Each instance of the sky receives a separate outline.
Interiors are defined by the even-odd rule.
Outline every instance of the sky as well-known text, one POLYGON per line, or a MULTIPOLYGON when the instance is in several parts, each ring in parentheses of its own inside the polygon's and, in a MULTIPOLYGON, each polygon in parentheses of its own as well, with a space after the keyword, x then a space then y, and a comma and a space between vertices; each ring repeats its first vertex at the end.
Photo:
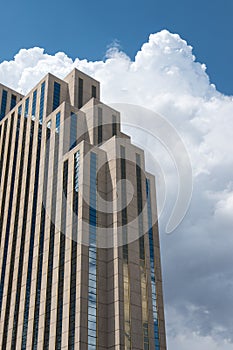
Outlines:
MULTIPOLYGON (((22 2, 22 8, 12 14, 11 28, 2 25, 5 39, 1 44, 0 82, 26 93, 49 71, 62 78, 75 66, 102 82, 101 95, 104 103, 119 103, 123 122, 131 118, 121 106, 126 103, 149 109, 152 113, 149 123, 142 128, 148 135, 155 125, 154 112, 166 118, 181 136, 190 158, 193 174, 193 190, 190 206, 182 222, 171 235, 166 234, 166 226, 176 194, 177 182, 175 167, 168 161, 169 155, 149 138, 131 130, 133 141, 145 148, 148 168, 156 174, 158 199, 160 195, 160 177, 157 173, 160 166, 166 176, 167 196, 165 208, 160 217, 160 233, 168 346, 168 350, 233 350, 233 256, 232 252, 233 244, 232 232, 233 224, 233 183, 232 179, 233 161, 233 122, 232 53, 232 6, 230 1, 197 2, 147 1, 110 4, 104 1, 100 3, 66 3, 66 8, 59 2, 51 2, 45 7, 42 0, 39 5, 22 2), (152 156, 157 159, 159 166, 153 168, 152 156)), ((11 13, 6 4, 3 23, 11 13)))
POLYGON ((1 18, 1 48, 0 61, 12 59, 19 49, 37 46, 43 47, 50 54, 60 51, 64 51, 72 58, 87 58, 91 60, 102 59, 105 55, 106 47, 116 40, 120 44, 124 52, 132 59, 141 46, 148 38, 149 34, 165 29, 178 34, 189 42, 194 48, 194 53, 202 63, 206 63, 211 80, 221 92, 233 94, 233 71, 232 67, 233 55, 232 37, 233 27, 233 0, 214 0, 210 2, 201 0, 192 1, 188 0, 147 0, 143 1, 121 0, 115 2, 106 0, 94 1, 69 0, 65 2, 59 0, 21 1, 19 7, 17 1, 5 2, 1 18))

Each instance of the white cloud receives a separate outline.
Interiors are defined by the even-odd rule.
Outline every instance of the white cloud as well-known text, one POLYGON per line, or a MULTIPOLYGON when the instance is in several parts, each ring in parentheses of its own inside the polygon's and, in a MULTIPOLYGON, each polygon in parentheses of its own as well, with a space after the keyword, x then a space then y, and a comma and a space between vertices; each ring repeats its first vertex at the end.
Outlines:
MULTIPOLYGON (((146 107, 165 116, 175 127, 182 136, 190 155, 194 174, 194 188, 192 202, 188 213, 182 223, 173 235, 169 236, 161 234, 164 276, 165 299, 167 306, 166 318, 169 324, 168 331, 170 349, 220 349, 227 350, 233 347, 225 339, 233 335, 232 315, 233 275, 232 269, 233 263, 232 213, 233 183, 232 179, 233 161, 232 153, 233 145, 233 97, 224 95, 218 92, 206 73, 205 65, 198 63, 193 55, 191 47, 177 35, 163 31, 152 35, 138 53, 133 61, 115 47, 109 50, 104 61, 71 60, 64 52, 49 56, 41 48, 23 49, 15 56, 14 60, 0 63, 0 81, 22 92, 28 92, 48 71, 62 78, 76 67, 99 80, 102 85, 102 100, 107 103, 131 103, 146 107), (171 306, 176 311, 171 313, 171 306)), ((161 228, 166 220, 165 213, 161 218, 161 228)), ((174 181, 174 177, 171 173, 169 189, 174 181)))
MULTIPOLYGON (((174 323, 167 321, 167 327, 169 332, 172 336, 168 338, 168 349, 191 350, 210 350, 208 349, 215 350, 232 350, 232 343, 227 339, 222 339, 219 341, 216 337, 207 335, 203 336, 198 332, 191 329, 186 324, 187 320, 179 313, 175 309, 171 307, 169 311, 170 315, 171 315, 173 320, 175 319, 178 326, 174 328, 174 323), (177 328, 183 330, 177 333, 177 328)), ((196 311, 196 308, 191 305, 189 305, 190 310, 196 311)), ((208 314, 208 310, 202 310, 204 316, 208 314)))

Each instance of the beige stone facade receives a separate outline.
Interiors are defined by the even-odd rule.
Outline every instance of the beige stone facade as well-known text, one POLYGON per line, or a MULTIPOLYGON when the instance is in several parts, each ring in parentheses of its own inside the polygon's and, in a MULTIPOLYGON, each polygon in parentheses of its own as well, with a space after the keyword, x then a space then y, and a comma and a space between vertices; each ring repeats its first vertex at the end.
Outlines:
POLYGON ((157 218, 155 181, 153 176, 145 171, 144 151, 131 144, 130 137, 121 132, 120 113, 100 102, 100 82, 75 69, 63 80, 49 74, 40 81, 27 96, 22 96, 0 85, 0 97, 3 90, 16 96, 16 106, 12 106, 8 100, 0 125, 0 340, 0 349, 78 349, 82 350, 133 349, 166 350, 166 342, 158 227, 157 218))

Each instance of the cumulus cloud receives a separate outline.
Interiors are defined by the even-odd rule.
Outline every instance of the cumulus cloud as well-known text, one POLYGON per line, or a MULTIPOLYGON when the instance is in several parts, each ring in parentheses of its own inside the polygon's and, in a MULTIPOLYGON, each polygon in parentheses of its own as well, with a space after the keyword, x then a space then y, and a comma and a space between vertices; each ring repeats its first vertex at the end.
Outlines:
MULTIPOLYGON (((42 48, 21 49, 12 61, 5 61, 0 64, 0 82, 26 94, 48 71, 62 78, 75 67, 98 79, 102 86, 102 101, 108 103, 129 103, 139 105, 161 114, 171 122, 182 137, 189 153, 193 170, 193 195, 189 210, 182 223, 171 236, 163 234, 167 212, 162 215, 160 223, 165 297, 169 349, 191 349, 219 349, 228 350, 233 347, 233 324, 232 320, 233 292, 233 256, 232 252, 233 244, 232 232, 233 222, 233 183, 232 179, 233 161, 232 153, 233 145, 233 97, 220 94, 211 82, 206 72, 206 66, 198 62, 193 55, 192 48, 178 35, 164 31, 150 35, 148 42, 144 43, 133 61, 115 46, 107 51, 105 61, 73 60, 61 52, 50 56, 42 48)), ((170 172, 169 188, 171 192, 175 181, 172 173, 175 169, 164 165, 170 172)), ((143 143, 138 134, 137 143, 143 143)))

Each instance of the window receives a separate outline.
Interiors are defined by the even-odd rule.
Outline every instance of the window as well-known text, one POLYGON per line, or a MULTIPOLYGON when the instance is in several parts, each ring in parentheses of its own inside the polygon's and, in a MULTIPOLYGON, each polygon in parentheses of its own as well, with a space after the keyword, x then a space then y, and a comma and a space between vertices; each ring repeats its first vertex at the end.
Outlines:
POLYGON ((142 183, 141 166, 141 162, 140 155, 136 153, 136 172, 137 194, 137 202, 138 218, 139 240, 139 246, 140 268, 141 290, 142 319, 143 344, 143 349, 146 350, 149 348, 148 325, 148 296, 147 279, 147 275, 145 263, 145 250, 144 233, 143 228, 142 205, 142 200, 143 202, 142 193, 142 183))
POLYGON ((39 120, 40 123, 42 123, 44 110, 44 104, 45 88, 45 83, 44 81, 41 85, 41 89, 40 102, 39 120))
MULTIPOLYGON (((130 300, 130 282, 129 277, 128 254, 128 243, 127 220, 127 209, 126 205, 127 201, 126 194, 126 186, 125 181, 122 181, 121 193, 122 197, 122 232, 123 248, 122 246, 123 254, 123 279, 124 283, 123 287, 124 309, 124 337, 125 349, 130 350, 131 348, 131 323, 130 300)), ((120 150, 121 172, 121 178, 122 180, 126 179, 126 166, 125 151, 125 147, 120 146, 120 150)))
POLYGON ((96 98, 96 90, 97 92, 96 86, 92 85, 92 97, 96 98))
POLYGON ((101 144, 103 140, 103 127, 102 112, 102 108, 98 107, 98 130, 97 128, 98 132, 98 144, 101 144))
POLYGON ((37 90, 35 90, 33 94, 32 109, 32 118, 34 121, 36 114, 36 109, 37 95, 37 90))
POLYGON ((74 350, 75 342, 75 327, 76 305, 76 282, 77 260, 77 241, 78 219, 78 206, 79 184, 79 177, 80 155, 79 151, 74 154, 74 166, 73 189, 73 207, 72 230, 72 237, 71 260, 71 270, 70 293, 70 304, 69 327, 69 335, 68 350, 74 350))
POLYGON ((58 82, 54 82, 54 86, 53 101, 53 110, 55 110, 60 104, 60 92, 61 86, 58 82))
POLYGON ((10 109, 12 109, 16 106, 17 96, 12 94, 11 97, 11 104, 10 109))
POLYGON ((83 105, 83 79, 79 78, 78 93, 78 108, 80 109, 83 105))
POLYGON ((71 112, 70 119, 70 150, 74 148, 76 146, 77 142, 77 115, 73 112, 71 112))
POLYGON ((118 135, 117 134, 117 126, 116 117, 114 114, 112 117, 112 136, 118 135))
MULTIPOLYGON (((1 184, 2 174, 3 164, 5 153, 5 148, 6 142, 3 142, 2 145, 2 149, 0 155, 0 182, 1 184)), ((6 119, 4 123, 3 140, 7 139, 6 138, 7 129, 8 119, 6 119)), ((0 232, 0 238, 1 236, 1 230, 0 232)), ((0 239, 0 244, 1 242, 1 237, 0 239)))
POLYGON ((152 300, 153 313, 154 327, 155 350, 160 350, 159 336, 158 319, 156 296, 156 289, 155 268, 154 244, 153 235, 152 215, 151 204, 151 199, 150 180, 146 178, 146 186, 147 204, 148 226, 149 243, 150 257, 150 270, 151 278, 152 300))
POLYGON ((29 97, 28 97, 25 102, 25 106, 24 117, 28 118, 26 117, 28 117, 29 109, 29 97))
POLYGON ((3 90, 2 93, 1 109, 0 112, 0 119, 1 121, 4 117, 6 113, 7 99, 7 94, 8 94, 6 90, 3 90))
POLYGON ((60 113, 59 111, 56 115, 56 132, 59 133, 60 131, 60 113))
POLYGON ((22 114, 22 106, 21 104, 18 108, 18 116, 21 116, 22 114))

